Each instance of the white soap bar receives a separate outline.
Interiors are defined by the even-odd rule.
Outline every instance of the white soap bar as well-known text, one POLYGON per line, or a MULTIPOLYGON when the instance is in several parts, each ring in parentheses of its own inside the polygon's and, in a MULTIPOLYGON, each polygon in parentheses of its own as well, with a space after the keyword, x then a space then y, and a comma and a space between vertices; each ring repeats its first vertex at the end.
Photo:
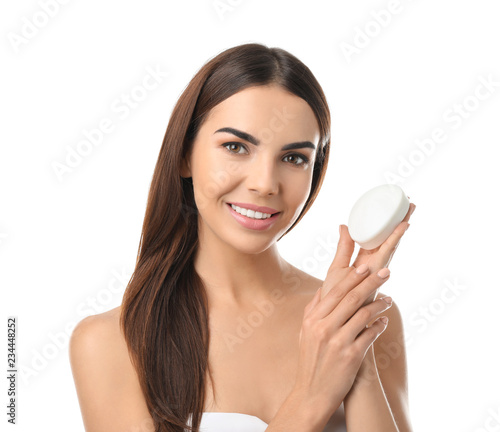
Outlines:
POLYGON ((392 184, 383 184, 372 189, 363 194, 356 202, 351 211, 348 222, 348 230, 352 239, 364 249, 368 250, 373 249, 381 245, 392 233, 398 224, 404 219, 409 209, 410 203, 405 192, 399 186, 392 184))

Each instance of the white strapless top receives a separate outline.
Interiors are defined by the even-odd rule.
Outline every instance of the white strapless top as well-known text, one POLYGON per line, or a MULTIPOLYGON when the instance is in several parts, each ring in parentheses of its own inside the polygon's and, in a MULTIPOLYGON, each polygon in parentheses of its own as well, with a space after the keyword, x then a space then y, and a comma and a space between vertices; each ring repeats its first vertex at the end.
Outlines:
MULTIPOLYGON (((264 432, 269 425, 257 417, 252 415, 237 413, 215 412, 203 412, 199 432, 264 432)), ((191 414, 188 420, 188 425, 192 427, 192 417, 191 414)))
MULTIPOLYGON (((200 425, 200 432, 264 432, 269 425, 259 418, 252 415, 239 413, 219 412, 203 412, 202 419, 200 425)), ((336 412, 330 421, 326 426, 323 432, 346 432, 345 417, 343 417, 343 404, 341 404, 340 411, 341 416, 336 412)), ((190 414, 187 425, 192 426, 192 414, 190 414)))

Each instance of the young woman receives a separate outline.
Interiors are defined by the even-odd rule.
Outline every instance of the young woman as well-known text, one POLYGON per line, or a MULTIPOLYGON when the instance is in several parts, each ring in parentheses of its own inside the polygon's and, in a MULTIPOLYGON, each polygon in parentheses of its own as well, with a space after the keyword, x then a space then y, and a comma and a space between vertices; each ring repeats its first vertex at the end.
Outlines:
POLYGON ((324 282, 294 267, 280 256, 276 243, 298 223, 317 197, 326 172, 330 142, 330 114, 324 93, 309 69, 288 51, 256 44, 245 44, 226 50, 207 62, 186 87, 172 112, 151 183, 136 267, 119 308, 83 319, 74 330, 70 344, 70 359, 86 432, 206 431, 290 431, 411 432, 407 401, 406 360, 401 317, 395 303, 387 303, 377 291, 388 279, 387 267, 407 227, 414 203, 403 221, 384 244, 372 251, 361 250, 351 266, 354 244, 345 225, 340 226, 340 241, 324 282), (390 317, 387 325, 377 318, 390 317))

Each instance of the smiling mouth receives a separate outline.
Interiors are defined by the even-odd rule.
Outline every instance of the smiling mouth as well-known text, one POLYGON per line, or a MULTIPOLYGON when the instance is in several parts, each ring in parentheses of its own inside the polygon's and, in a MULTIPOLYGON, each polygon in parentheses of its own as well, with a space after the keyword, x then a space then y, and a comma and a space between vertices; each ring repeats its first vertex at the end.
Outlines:
MULTIPOLYGON (((269 213, 271 216, 272 217, 282 212, 276 212, 274 213, 269 213)), ((231 203, 226 203, 231 209, 232 207, 233 204, 231 203)), ((241 216, 245 216, 245 217, 247 216, 243 215, 241 216)), ((241 214, 240 212, 239 214, 241 214)))

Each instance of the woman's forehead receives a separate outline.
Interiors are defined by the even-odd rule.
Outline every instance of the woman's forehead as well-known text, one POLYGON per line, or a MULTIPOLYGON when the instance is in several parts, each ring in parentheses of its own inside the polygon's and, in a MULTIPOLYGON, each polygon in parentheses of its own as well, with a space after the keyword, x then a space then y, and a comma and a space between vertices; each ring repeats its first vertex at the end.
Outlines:
POLYGON ((236 93, 223 101, 211 110, 204 124, 206 132, 213 133, 218 129, 226 127, 231 127, 248 132, 254 136, 260 136, 265 138, 271 134, 285 139, 299 136, 317 143, 319 139, 319 130, 316 118, 313 111, 306 101, 278 86, 258 86, 245 89, 236 93))

